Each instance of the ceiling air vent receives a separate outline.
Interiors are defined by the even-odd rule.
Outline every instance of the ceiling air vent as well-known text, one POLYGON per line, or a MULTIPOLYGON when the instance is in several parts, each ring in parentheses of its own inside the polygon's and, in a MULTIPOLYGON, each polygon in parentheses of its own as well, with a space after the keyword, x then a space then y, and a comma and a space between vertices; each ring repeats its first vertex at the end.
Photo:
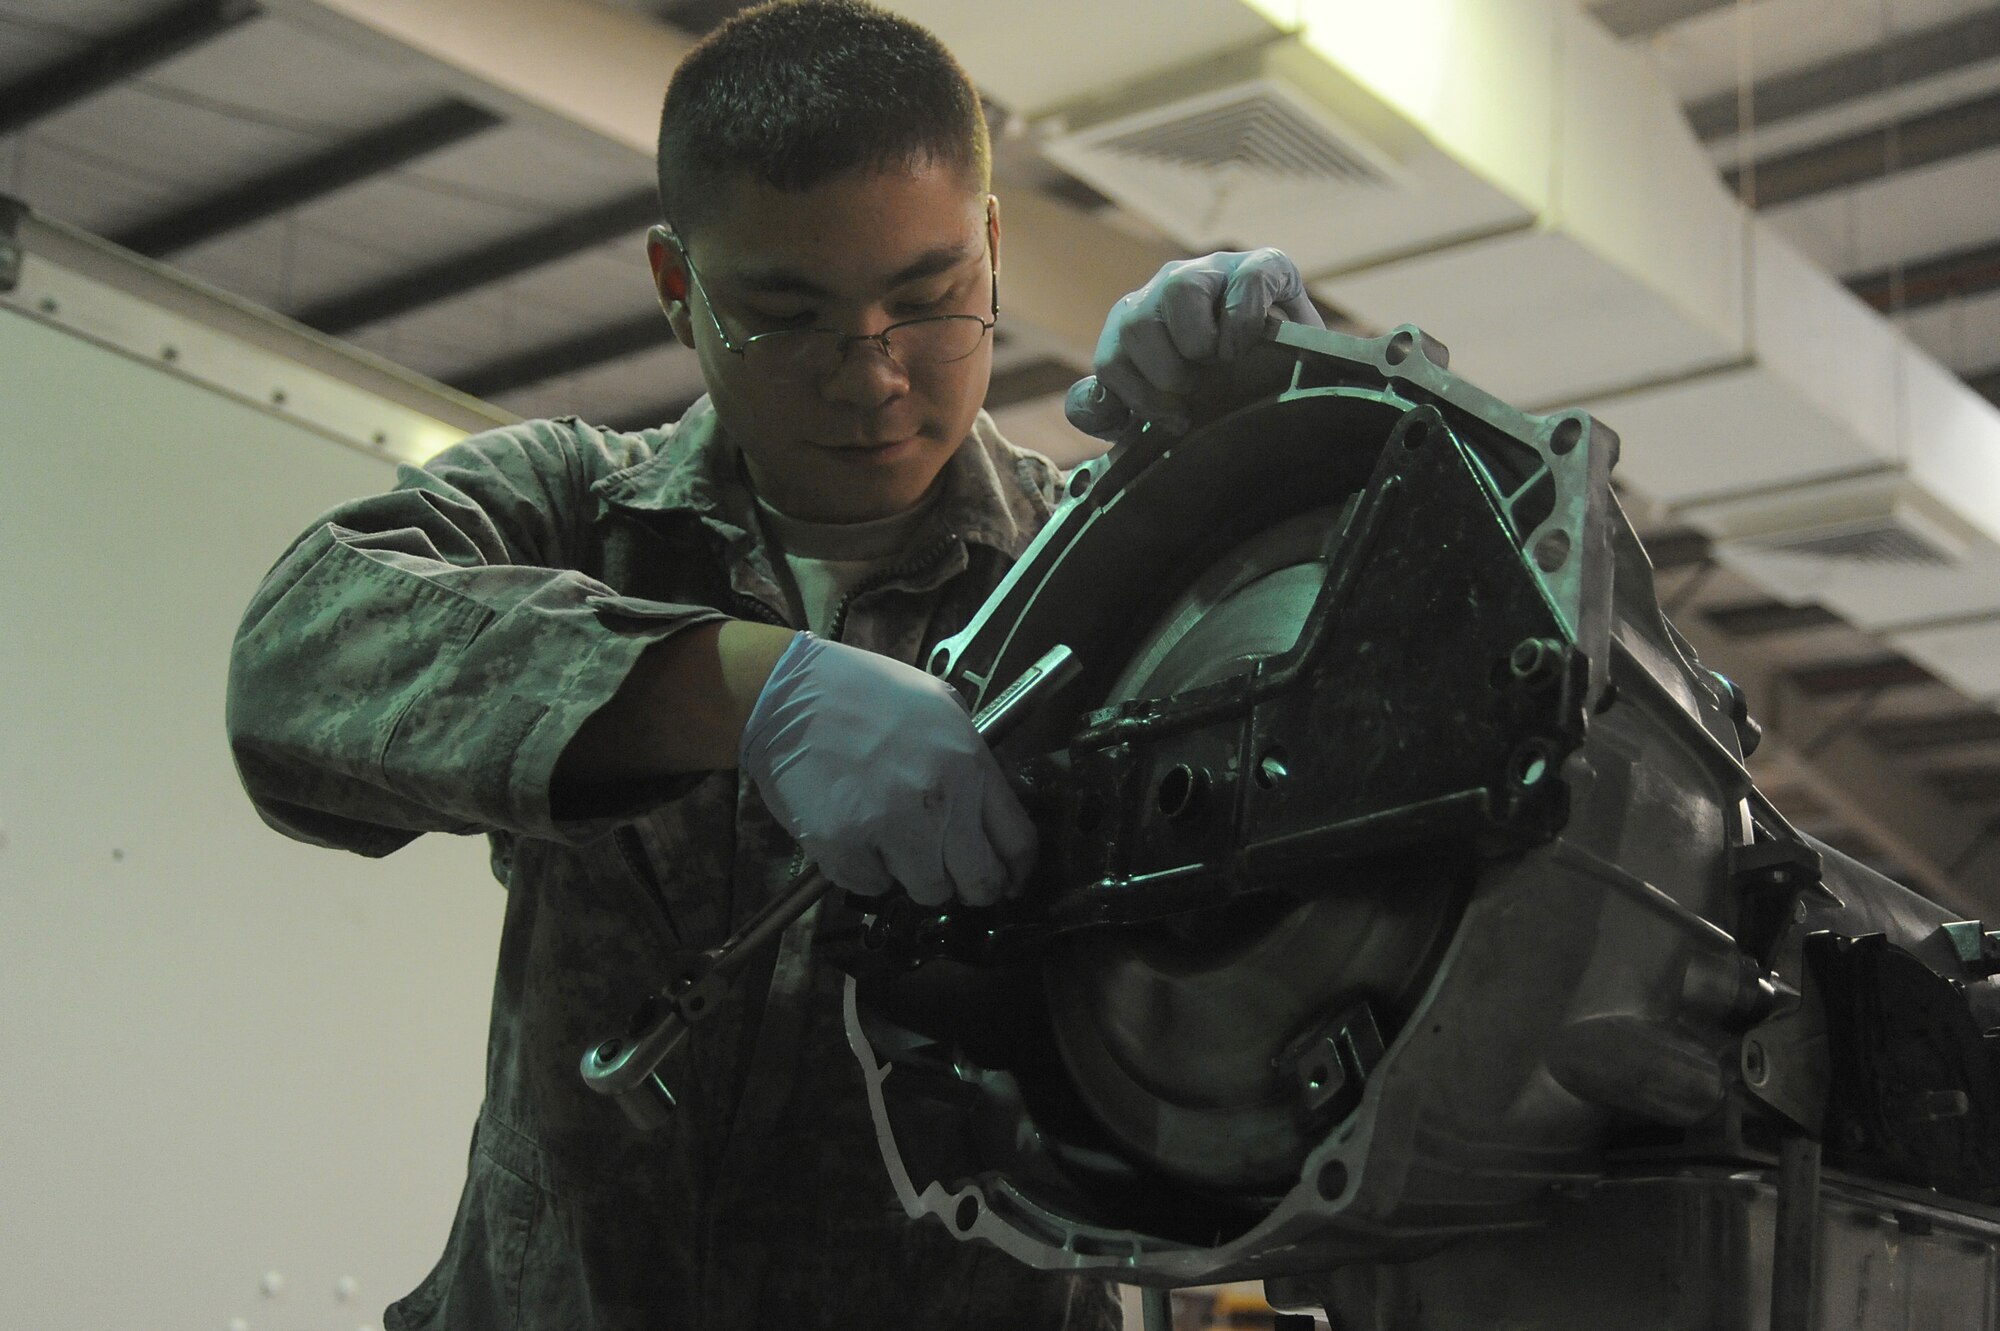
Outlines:
POLYGON ((1755 547, 1772 552, 1848 563, 1900 567, 1949 567, 1960 561, 1956 552, 1933 541, 1892 516, 1818 530, 1749 542, 1755 547))
POLYGON ((1389 176, 1360 152, 1266 87, 1251 87, 1170 119, 1104 138, 1099 146, 1105 152, 1217 177, 1235 173, 1306 182, 1376 186, 1389 184, 1389 176))
POLYGON ((1396 197, 1405 189, 1398 158, 1411 147, 1407 128, 1386 123, 1379 107, 1341 81, 1324 63, 1283 41, 1228 55, 1049 115, 1037 124, 1047 158, 1193 249, 1271 242, 1274 220, 1309 217, 1317 227, 1363 198, 1396 197))

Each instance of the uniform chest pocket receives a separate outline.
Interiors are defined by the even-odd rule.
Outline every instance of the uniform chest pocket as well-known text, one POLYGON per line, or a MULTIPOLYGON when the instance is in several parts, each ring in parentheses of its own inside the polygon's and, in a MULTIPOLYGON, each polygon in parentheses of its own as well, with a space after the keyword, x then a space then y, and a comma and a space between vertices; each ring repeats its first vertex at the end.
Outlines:
POLYGON ((735 855, 735 773, 721 772, 709 776, 680 798, 642 818, 618 827, 604 840, 612 868, 663 929, 665 942, 676 949, 710 946, 726 933, 735 855))

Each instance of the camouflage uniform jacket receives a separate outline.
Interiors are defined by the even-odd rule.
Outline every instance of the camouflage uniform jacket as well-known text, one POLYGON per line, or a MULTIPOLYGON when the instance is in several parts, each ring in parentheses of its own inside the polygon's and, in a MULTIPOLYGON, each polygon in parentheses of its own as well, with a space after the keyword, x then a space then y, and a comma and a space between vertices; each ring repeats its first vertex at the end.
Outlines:
MULTIPOLYGON (((577 1074, 586 1044, 620 1028, 676 949, 709 946, 787 881, 795 847, 734 771, 683 777, 576 818, 551 808, 551 771, 582 722, 613 695, 647 645, 720 615, 784 622, 786 605, 731 447, 704 400, 675 427, 626 435, 568 420, 530 422, 472 437, 420 468, 403 468, 395 490, 333 509, 283 556, 255 596, 234 645, 229 702, 231 740, 243 781, 267 823, 298 839, 380 857, 427 831, 484 832, 508 895, 491 1018, 486 1091, 457 1217, 440 1264, 386 1315, 391 1329, 890 1327, 1099 1328, 1117 1324, 1108 1291, 1036 1272, 903 1217, 875 1145, 859 1072, 841 1031, 838 972, 813 964, 811 927, 799 925, 735 992, 738 1001, 693 1032, 675 1127, 641 1136, 577 1074)), ((909 662, 965 623, 1048 516, 1059 478, 1045 460, 1007 446, 982 413, 901 567, 848 598, 832 636, 909 662)))

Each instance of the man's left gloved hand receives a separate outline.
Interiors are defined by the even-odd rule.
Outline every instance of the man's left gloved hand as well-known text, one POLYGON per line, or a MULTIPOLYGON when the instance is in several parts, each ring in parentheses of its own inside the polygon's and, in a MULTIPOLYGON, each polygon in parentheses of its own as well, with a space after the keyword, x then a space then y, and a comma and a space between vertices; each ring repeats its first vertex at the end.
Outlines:
POLYGON ((1094 374, 1073 384, 1066 401, 1066 416, 1078 430, 1113 441, 1139 422, 1150 422, 1175 433, 1188 428, 1187 397, 1196 384, 1200 366, 1234 358, 1256 342, 1271 311, 1290 321, 1324 327, 1296 265, 1280 250, 1266 248, 1245 252, 1227 252, 1165 264, 1146 285, 1122 298, 1111 310, 1095 350, 1094 374))

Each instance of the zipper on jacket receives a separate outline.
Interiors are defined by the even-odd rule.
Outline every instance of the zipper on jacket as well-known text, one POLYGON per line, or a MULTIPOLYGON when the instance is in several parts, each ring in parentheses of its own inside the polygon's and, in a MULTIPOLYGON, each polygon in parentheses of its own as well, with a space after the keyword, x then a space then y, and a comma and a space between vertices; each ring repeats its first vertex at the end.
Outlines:
POLYGON ((837 605, 826 636, 830 641, 841 641, 850 607, 857 598, 897 581, 916 576, 942 561, 959 540, 956 535, 947 533, 900 564, 872 575, 845 593, 837 605))
POLYGON ((688 944, 667 901, 664 888, 653 871, 637 832, 631 824, 625 824, 614 829, 613 839, 632 876, 639 884, 643 893, 658 910, 669 932, 669 943, 675 947, 684 947, 688 944))
POLYGON ((780 627, 792 627, 780 614, 758 598, 742 593, 732 592, 730 598, 737 617, 780 627))

